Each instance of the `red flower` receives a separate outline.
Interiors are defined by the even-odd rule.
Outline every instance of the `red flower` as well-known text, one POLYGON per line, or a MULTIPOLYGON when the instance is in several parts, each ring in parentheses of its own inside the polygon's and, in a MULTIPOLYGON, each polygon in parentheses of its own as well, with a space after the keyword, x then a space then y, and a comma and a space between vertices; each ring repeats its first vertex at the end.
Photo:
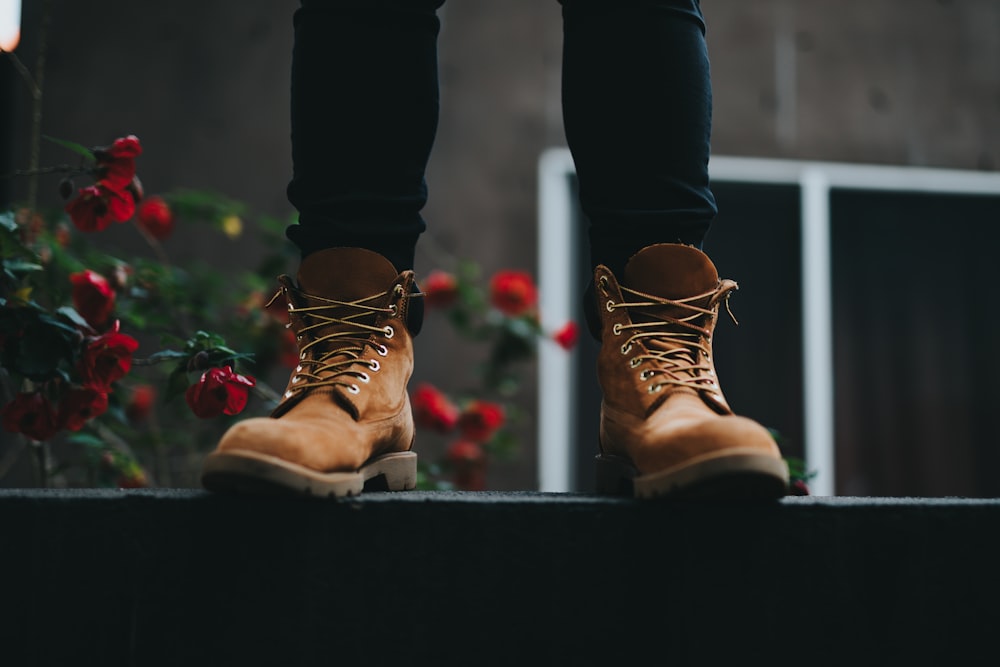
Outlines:
POLYGON ((417 425, 442 433, 450 432, 456 425, 459 417, 459 410, 446 396, 430 384, 422 383, 414 391, 411 398, 414 417, 417 425))
POLYGON ((137 224, 154 238, 161 241, 169 237, 172 232, 174 224, 174 215, 166 201, 161 196, 152 196, 142 201, 137 210, 137 224))
POLYGON ((89 387, 71 388, 63 394, 59 402, 58 415, 58 421, 59 427, 73 431, 79 431, 87 421, 104 413, 108 407, 108 397, 105 393, 89 387))
POLYGON ((478 443, 465 440, 459 440, 452 443, 447 449, 447 459, 451 466, 452 480, 457 488, 468 491, 483 491, 486 486, 486 456, 482 448, 478 443))
POLYGON ((135 158, 143 152, 138 138, 132 135, 122 138, 116 139, 110 147, 93 150, 97 164, 97 174, 99 178, 108 188, 122 192, 131 185, 136 172, 135 158))
POLYGON ((570 351, 576 344, 579 338, 579 327, 575 321, 570 320, 562 327, 552 334, 552 339, 563 348, 570 351))
POLYGON ((491 303, 502 312, 509 316, 514 317, 521 315, 535 306, 538 298, 537 290, 530 275, 523 271, 504 270, 496 273, 490 281, 491 303))
POLYGON ((431 272, 423 282, 422 290, 427 308, 447 308, 455 302, 458 296, 457 281, 454 275, 440 270, 436 270, 431 272))
POLYGON ((102 182, 95 185, 80 189, 77 197, 69 202, 65 208, 75 226, 85 232, 93 232, 105 230, 113 222, 124 222, 131 218, 135 211, 135 200, 131 194, 123 190, 112 189, 102 182))
POLYGON ((146 384, 135 386, 125 410, 127 417, 133 421, 138 421, 147 417, 151 411, 156 398, 156 391, 153 386, 146 384))
POLYGON ((95 328, 99 328, 106 323, 115 306, 115 293, 106 279, 99 274, 90 270, 71 274, 70 279, 72 286, 72 300, 75 308, 88 323, 95 328))
POLYGON ((84 385, 100 391, 109 391, 113 383, 128 373, 131 367, 132 355, 138 347, 138 343, 134 338, 118 332, 118 324, 116 321, 111 331, 100 336, 88 339, 78 366, 84 385))
POLYGON ((5 430, 16 433, 21 433, 37 441, 45 440, 53 436, 58 430, 55 410, 47 398, 38 392, 27 393, 23 391, 2 409, 2 425, 5 430))
POLYGON ((477 400, 470 403, 462 412, 459 418, 458 425, 462 437, 468 440, 481 443, 489 441, 497 429, 503 424, 505 417, 503 407, 495 403, 477 400))
POLYGON ((199 381, 188 388, 185 395, 187 404, 195 415, 201 418, 212 418, 222 414, 235 415, 241 412, 248 402, 249 388, 257 384, 254 378, 235 373, 229 366, 211 368, 203 373, 199 381))

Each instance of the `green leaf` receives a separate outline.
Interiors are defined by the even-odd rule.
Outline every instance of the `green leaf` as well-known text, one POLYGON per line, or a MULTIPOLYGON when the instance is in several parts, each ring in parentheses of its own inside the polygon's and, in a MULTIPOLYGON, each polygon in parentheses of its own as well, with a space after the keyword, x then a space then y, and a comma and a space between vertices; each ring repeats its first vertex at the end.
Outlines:
POLYGON ((106 446, 104 440, 92 434, 84 432, 76 432, 67 437, 68 442, 80 445, 84 447, 103 450, 106 446))
POLYGON ((169 349, 159 351, 149 356, 147 359, 150 363, 156 363, 164 361, 189 358, 190 354, 183 352, 169 349))
POLYGON ((57 313, 70 321, 77 326, 86 329, 90 329, 90 325, 86 321, 74 308, 67 306, 58 308, 57 313))
POLYGON ((95 159, 93 151, 77 143, 52 137, 47 135, 41 135, 44 139, 60 146, 91 160, 95 159))
POLYGON ((5 260, 4 263, 5 268, 14 273, 28 273, 43 270, 43 266, 34 262, 15 260, 5 260))
POLYGON ((8 259, 19 258, 33 262, 37 262, 38 258, 37 254, 22 243, 16 223, 13 220, 13 216, 6 214, 0 217, 1 224, 0 225, 0 255, 4 260, 4 267, 10 265, 8 259))

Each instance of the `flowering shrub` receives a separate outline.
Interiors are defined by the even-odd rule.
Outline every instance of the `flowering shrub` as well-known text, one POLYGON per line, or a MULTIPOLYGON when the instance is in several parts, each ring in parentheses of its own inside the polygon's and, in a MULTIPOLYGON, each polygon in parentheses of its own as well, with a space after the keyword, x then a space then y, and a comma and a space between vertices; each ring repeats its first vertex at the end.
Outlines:
MULTIPOLYGON (((146 197, 136 173, 136 158, 143 154, 140 139, 132 135, 115 140, 110 146, 89 149, 66 141, 55 142, 82 157, 79 167, 63 167, 59 193, 69 200, 57 211, 21 210, 0 213, 0 245, 3 271, 0 275, 0 356, 4 393, 0 408, 3 430, 18 437, 0 451, 0 478, 15 458, 11 451, 35 450, 40 484, 83 485, 97 483, 122 485, 196 483, 197 459, 179 469, 170 460, 199 454, 212 447, 230 419, 244 412, 256 391, 255 411, 266 413, 274 402, 274 391, 241 368, 254 361, 253 372, 265 374, 286 361, 278 344, 286 331, 280 319, 261 308, 268 280, 282 270, 292 254, 280 250, 264 259, 262 271, 228 273, 224 282, 213 269, 174 266, 162 245, 178 223, 212 228, 225 239, 239 231, 243 206, 217 195, 189 191, 146 197), (148 244, 152 257, 121 258, 96 245, 110 225, 130 222, 148 244), (237 352, 217 331, 226 330, 245 352, 237 352), (77 187, 73 181, 85 176, 95 182, 77 187), (161 429, 161 420, 171 423, 171 429, 161 429)), ((274 248, 282 249, 284 222, 262 219, 258 226, 274 248)))

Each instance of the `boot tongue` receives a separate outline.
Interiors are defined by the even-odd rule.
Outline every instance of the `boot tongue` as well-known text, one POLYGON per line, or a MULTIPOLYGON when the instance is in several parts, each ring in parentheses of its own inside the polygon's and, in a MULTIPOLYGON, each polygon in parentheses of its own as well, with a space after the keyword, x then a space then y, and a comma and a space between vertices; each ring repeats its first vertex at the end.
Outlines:
MULTIPOLYGON (((719 282, 718 272, 706 254, 693 247, 677 244, 659 244, 645 248, 630 258, 625 268, 622 283, 625 287, 650 295, 673 300, 680 300, 715 290, 719 282)), ((708 299, 703 303, 692 304, 704 307, 708 299)), ((673 312, 679 309, 667 307, 673 312)))
POLYGON ((356 248, 332 248, 310 254, 301 264, 297 278, 298 286, 305 294, 319 296, 340 301, 355 301, 386 292, 399 274, 393 265, 381 255, 372 251, 356 248))
MULTIPOLYGON (((622 285, 633 290, 657 297, 673 300, 680 300, 712 292, 718 287, 719 281, 717 270, 707 255, 694 247, 677 244, 658 244, 643 249, 631 258, 624 269, 622 285)), ((629 315, 634 323, 641 322, 679 320, 688 318, 697 313, 686 307, 665 305, 653 307, 641 307, 630 309, 629 315)), ((658 349, 672 348, 677 346, 661 340, 647 339, 647 347, 658 349)), ((708 308, 712 297, 709 293, 705 298, 689 302, 693 306, 708 308)), ((707 316, 687 320, 691 325, 704 326, 707 316)), ((625 301, 642 301, 641 297, 625 294, 625 301)), ((667 327, 672 330, 691 332, 685 328, 667 327)))
MULTIPOLYGON (((385 293, 399 276, 392 264, 380 254, 368 250, 356 248, 332 248, 312 253, 302 261, 297 278, 297 287, 303 294, 298 297, 298 307, 313 307, 329 305, 317 297, 343 302, 351 302, 366 299, 363 305, 380 307, 384 305, 384 300, 370 298, 385 293)), ((345 318, 355 323, 373 325, 378 316, 373 310, 368 314, 354 307, 333 306, 318 312, 324 317, 345 318)), ((349 324, 331 324, 309 330, 309 338, 317 338, 341 331, 356 329, 349 324)), ((319 320, 304 314, 295 320, 297 327, 316 324, 319 320)), ((318 350, 328 348, 324 343, 318 350)), ((368 337, 362 330, 362 337, 368 337)))

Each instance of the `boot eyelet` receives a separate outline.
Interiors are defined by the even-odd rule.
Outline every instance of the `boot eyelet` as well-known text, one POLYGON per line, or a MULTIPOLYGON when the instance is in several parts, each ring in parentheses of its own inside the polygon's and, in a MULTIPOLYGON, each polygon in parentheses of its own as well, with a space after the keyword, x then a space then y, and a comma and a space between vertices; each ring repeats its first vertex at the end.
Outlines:
POLYGON ((370 376, 363 372, 361 372, 357 374, 358 381, 359 380, 363 383, 368 383, 370 380, 370 376))
POLYGON ((609 283, 608 278, 602 275, 599 279, 598 284, 604 294, 606 295, 608 294, 607 290, 609 283))
POLYGON ((380 365, 378 361, 374 359, 369 359, 369 368, 372 372, 376 372, 380 370, 380 365))
POLYGON ((295 336, 296 340, 297 341, 301 341, 303 337, 303 335, 299 334, 295 336))
POLYGON ((305 353, 304 351, 300 353, 299 359, 301 360, 305 360, 306 358, 306 351, 305 353))
POLYGON ((398 296, 402 296, 404 292, 403 286, 400 284, 396 284, 393 289, 394 293, 398 296))
POLYGON ((645 370, 640 373, 640 380, 645 381, 649 379, 653 376, 653 372, 649 370, 645 370))
POLYGON ((290 329, 292 327, 292 323, 290 322, 289 322, 284 325, 285 330, 286 329, 290 329))
POLYGON ((662 385, 660 384, 656 384, 650 386, 647 391, 651 394, 656 393, 657 393, 662 390, 662 385))
POLYGON ((390 339, 394 336, 394 330, 392 326, 388 325, 383 328, 385 338, 390 339))
POLYGON ((390 314, 394 316, 395 315, 397 314, 397 308, 396 304, 390 304, 389 306, 389 310, 390 314))
POLYGON ((612 300, 608 300, 606 304, 606 308, 608 312, 612 312, 614 308, 614 303, 612 300))
POLYGON ((626 355, 630 352, 632 348, 632 344, 628 343, 630 344, 624 345, 622 346, 620 351, 622 355, 626 355))
POLYGON ((300 364, 296 366, 295 370, 296 372, 300 372, 303 370, 303 366, 300 364))
POLYGON ((283 396, 286 399, 290 398, 293 396, 293 392, 290 390, 289 390, 285 392, 283 396))
POLYGON ((639 366, 642 362, 642 359, 639 357, 634 357, 629 361, 630 368, 635 368, 639 366))
POLYGON ((287 303, 287 309, 289 312, 293 312, 294 311, 294 307, 292 303, 288 302, 290 303, 287 303))
POLYGON ((355 394, 355 395, 360 393, 360 389, 356 384, 352 384, 347 386, 348 393, 355 394))
POLYGON ((614 335, 621 335, 622 329, 620 324, 618 323, 617 323, 613 325, 613 331, 614 335))
POLYGON ((376 350, 377 354, 383 357, 386 357, 388 353, 388 348, 384 345, 378 343, 376 350))
POLYGON ((293 384, 297 384, 299 382, 300 378, 299 376, 293 376, 291 380, 292 385, 293 384))

